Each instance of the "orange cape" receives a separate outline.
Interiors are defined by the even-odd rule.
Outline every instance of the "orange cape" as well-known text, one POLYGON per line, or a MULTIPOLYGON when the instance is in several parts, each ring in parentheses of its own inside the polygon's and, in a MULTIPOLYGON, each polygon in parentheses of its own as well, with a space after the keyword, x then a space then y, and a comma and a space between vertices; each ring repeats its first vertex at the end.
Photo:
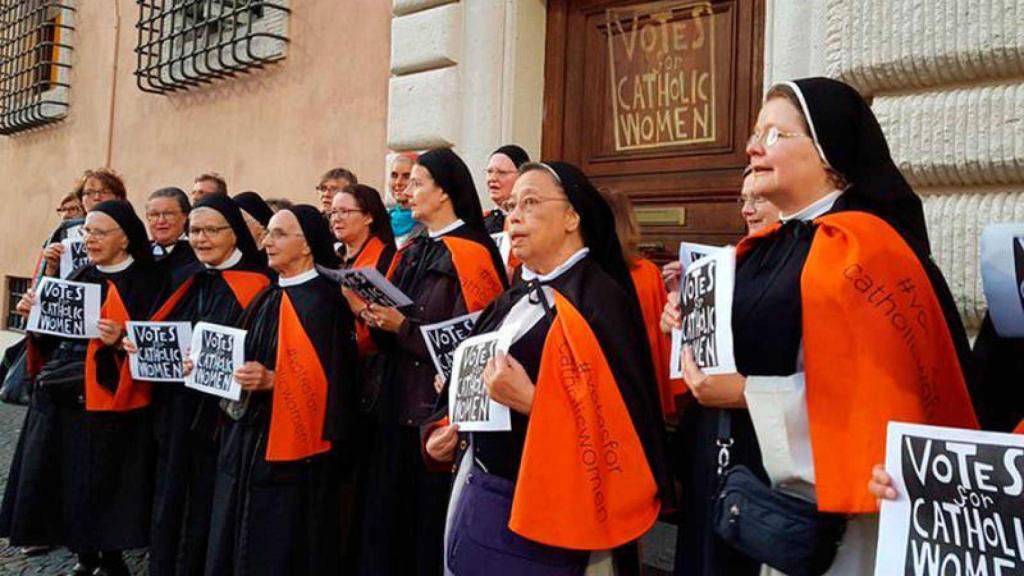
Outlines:
MULTIPOLYGON (((352 268, 361 268, 370 267, 376 269, 385 248, 384 243, 377 237, 371 236, 353 263, 352 268)), ((376 347, 372 339, 368 328, 360 316, 355 318, 358 354, 360 358, 364 358, 370 354, 376 351, 376 347)))
POLYGON ((330 450, 331 442, 323 438, 328 392, 328 379, 319 357, 303 326, 287 292, 283 292, 281 298, 278 329, 278 340, 270 426, 265 459, 269 461, 291 461, 304 459, 330 450))
MULTIPOLYGON (((256 272, 233 270, 222 271, 222 276, 234 295, 240 306, 245 309, 258 293, 267 287, 271 281, 266 275, 256 272)), ((194 276, 182 283, 151 317, 151 321, 162 321, 167 318, 188 291, 194 282, 194 276)))
POLYGON ((1014 430, 1013 433, 1018 434, 1024 434, 1024 420, 1022 420, 1014 430))
POLYGON ((638 259, 630 272, 635 286, 652 355, 663 414, 668 417, 676 413, 675 397, 688 392, 685 383, 682 379, 670 379, 669 374, 671 355, 671 337, 661 332, 660 325, 661 314, 667 301, 667 295, 660 269, 648 259, 638 259))
MULTIPOLYGON (((896 421, 966 428, 978 427, 954 345, 940 304, 916 255, 893 228, 877 217, 863 212, 841 212, 816 219, 818 227, 801 276, 806 393, 819 510, 843 513, 866 513, 878 511, 877 501, 867 490, 863 479, 869 477, 873 465, 884 460, 887 422, 896 421)), ((737 248, 741 258, 759 239, 772 233, 774 228, 747 238, 737 248)))
POLYGON ((490 251, 484 246, 474 241, 453 236, 445 236, 441 238, 449 250, 459 281, 468 313, 476 312, 484 309, 493 299, 504 291, 504 286, 501 280, 501 276, 495 268, 490 251))
MULTIPOLYGON (((151 399, 151 385, 147 382, 135 381, 130 374, 130 364, 126 356, 115 355, 114 359, 118 372, 118 383, 115 392, 100 385, 96 355, 105 346, 97 337, 89 341, 86 354, 85 375, 85 406, 87 411, 123 412, 149 406, 151 399)), ((131 319, 115 284, 107 279, 108 287, 107 294, 100 311, 100 318, 114 320, 123 324, 131 319)))
POLYGON ((660 509, 657 487, 642 445, 600 344, 583 315, 563 296, 555 290, 557 315, 545 340, 518 478, 516 483, 509 526, 512 531, 531 540, 558 547, 585 550, 609 549, 637 539, 654 524, 660 509))

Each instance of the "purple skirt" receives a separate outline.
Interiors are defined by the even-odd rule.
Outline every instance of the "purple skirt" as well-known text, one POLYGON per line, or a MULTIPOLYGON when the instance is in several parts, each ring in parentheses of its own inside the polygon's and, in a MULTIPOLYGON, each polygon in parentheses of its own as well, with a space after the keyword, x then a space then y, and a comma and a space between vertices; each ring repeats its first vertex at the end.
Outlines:
POLYGON ((486 473, 474 464, 460 495, 452 516, 447 546, 448 570, 459 576, 502 576, 527 575, 578 576, 584 574, 589 557, 589 551, 569 550, 545 545, 524 538, 512 532, 508 527, 511 510, 514 485, 512 481, 486 473))

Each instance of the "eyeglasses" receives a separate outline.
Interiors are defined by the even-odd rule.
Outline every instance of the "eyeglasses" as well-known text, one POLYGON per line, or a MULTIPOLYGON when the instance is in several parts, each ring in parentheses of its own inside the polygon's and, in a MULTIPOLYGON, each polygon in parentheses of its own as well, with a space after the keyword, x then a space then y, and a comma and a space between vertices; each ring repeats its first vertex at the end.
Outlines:
POLYGON ((189 236, 192 238, 198 238, 203 235, 207 238, 211 238, 223 231, 231 228, 230 224, 223 226, 197 227, 190 227, 189 232, 189 236))
POLYGON ((356 213, 363 213, 363 210, 357 209, 333 209, 326 212, 326 216, 330 219, 332 219, 337 216, 338 217, 346 217, 351 214, 356 213))
POLYGON ((266 235, 269 239, 275 242, 280 241, 286 238, 291 237, 297 237, 301 238, 305 236, 301 234, 291 234, 287 233, 275 228, 268 231, 266 235))
POLYGON ((75 205, 74 206, 62 207, 57 208, 57 212, 62 215, 67 214, 79 214, 83 213, 83 208, 79 206, 75 205))
POLYGON ((114 194, 105 189, 95 189, 93 190, 83 189, 82 194, 83 197, 96 198, 100 198, 106 196, 112 196, 114 194))
POLYGON ((168 220, 178 216, 182 216, 184 214, 180 211, 169 211, 157 212, 147 212, 146 215, 147 220, 152 221, 157 221, 161 219, 168 220))
POLYGON ((541 204, 547 202, 568 202, 568 199, 563 197, 551 197, 527 196, 518 200, 514 199, 510 199, 501 205, 502 209, 508 214, 513 213, 517 208, 521 208, 524 214, 530 214, 541 204))
POLYGON ((498 178, 518 173, 514 170, 504 170, 493 168, 487 168, 484 172, 487 177, 495 176, 500 177, 498 178))
POLYGON ((82 228, 83 237, 93 237, 99 240, 104 240, 111 234, 122 229, 118 227, 104 230, 99 228, 84 226, 82 228))
POLYGON ((315 188, 315 190, 320 193, 325 193, 336 194, 344 189, 344 187, 337 187, 320 185, 315 188))
POLYGON ((805 134, 797 132, 787 132, 779 130, 777 127, 773 126, 762 132, 754 132, 747 141, 747 147, 759 144, 765 148, 771 148, 782 138, 792 138, 809 137, 805 134))

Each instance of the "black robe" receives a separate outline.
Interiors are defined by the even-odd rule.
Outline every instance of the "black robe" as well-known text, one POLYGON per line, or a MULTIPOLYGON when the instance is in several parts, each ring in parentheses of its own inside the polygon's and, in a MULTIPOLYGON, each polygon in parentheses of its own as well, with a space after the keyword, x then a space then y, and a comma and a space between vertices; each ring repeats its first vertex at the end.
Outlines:
MULTIPOLYGON (((635 360, 649 358, 642 321, 633 315, 627 294, 592 258, 585 257, 555 278, 544 283, 563 296, 583 316, 597 340, 608 364, 642 447, 663 504, 672 502, 673 489, 667 466, 663 424, 655 382, 645 363, 635 360)), ((472 442, 474 461, 489 473, 514 482, 518 480, 525 444, 529 418, 513 410, 511 414, 511 432, 460 433, 453 472, 468 464, 461 456, 472 442)), ((552 305, 541 319, 511 345, 509 354, 521 364, 532 381, 536 384, 549 331, 559 312, 552 305)), ((524 282, 520 279, 483 313, 473 331, 473 335, 493 332, 499 328, 516 303, 526 297, 533 303, 540 303, 539 286, 536 281, 524 282)), ((623 546, 615 552, 617 574, 639 574, 638 558, 634 546, 623 546)), ((447 385, 440 397, 434 421, 448 414, 448 390, 447 385)), ((588 555, 583 553, 577 559, 585 566, 588 555)), ((574 554, 563 550, 563 556, 574 554)))
POLYGON ((485 228, 489 234, 493 234, 503 232, 507 215, 501 210, 496 207, 485 215, 484 220, 485 228))
MULTIPOLYGON (((159 255, 155 255, 156 265, 159 270, 169 278, 168 288, 173 291, 189 278, 203 269, 202 264, 198 261, 190 244, 187 240, 178 240, 173 244, 170 252, 166 252, 165 248, 159 248, 163 253, 159 255)), ((154 245, 154 252, 158 251, 154 245)))
MULTIPOLYGON (((85 358, 87 341, 40 335, 30 335, 33 353, 43 361, 11 466, 0 515, 0 534, 9 538, 12 545, 64 545, 78 553, 126 550, 148 544, 152 485, 152 444, 150 440, 151 410, 147 407, 126 411, 85 411, 85 374, 58 381, 48 376, 64 365, 77 368, 85 358)), ((75 271, 70 280, 100 284, 104 301, 108 294, 108 281, 114 284, 132 318, 146 319, 164 280, 152 267, 137 263, 123 271, 107 274, 90 265, 75 271)), ((123 352, 102 347, 96 355, 99 385, 113 392, 119 385, 115 356, 124 361, 123 352)))
MULTIPOLYGON (((359 573, 366 575, 412 574, 435 575, 441 572, 444 518, 451 475, 427 470, 420 449, 419 426, 432 415, 438 396, 432 385, 436 372, 418 327, 470 313, 451 254, 441 238, 422 236, 399 252, 391 281, 414 302, 403 311, 408 317, 397 334, 371 330, 374 340, 386 357, 383 380, 385 387, 378 402, 379 426, 375 433, 376 447, 370 457, 365 507, 375 513, 363 515, 360 528, 359 573)), ((491 239, 481 230, 462 225, 446 235, 472 241, 486 248, 503 287, 506 283, 501 257, 491 239)))
POLYGON ((306 358, 306 370, 322 370, 328 386, 322 439, 332 442, 332 450, 299 460, 270 462, 266 458, 274 406, 272 390, 242 395, 248 404, 240 420, 228 420, 221 435, 206 570, 208 576, 266 574, 314 575, 338 573, 339 536, 337 527, 343 513, 338 502, 336 470, 350 440, 355 384, 358 374, 352 314, 337 285, 321 276, 298 285, 286 287, 272 285, 255 299, 247 311, 243 327, 247 328, 245 360, 259 362, 272 371, 277 368, 280 313, 285 293, 295 309, 305 335, 315 348, 316 358, 306 358))
MULTIPOLYGON (((175 383, 158 383, 153 386, 154 436, 156 444, 156 470, 149 563, 151 576, 201 574, 204 567, 209 530, 218 448, 216 437, 221 416, 217 398, 175 383)), ((160 319, 166 321, 206 322, 234 327, 240 324, 247 301, 241 302, 221 270, 203 268, 200 264, 201 270, 188 279, 189 285, 179 288, 183 293, 173 295, 172 309, 160 319)), ((263 274, 242 262, 229 270, 251 272, 253 276, 245 276, 247 282, 265 287, 269 280, 263 274)), ((242 286, 239 291, 244 294, 254 288, 242 286)))
POLYGON ((977 371, 976 384, 972 397, 982 429, 1003 432, 1009 432, 1015 429, 1024 417, 1024 391, 1019 384, 1024 378, 1024 338, 1001 337, 997 333, 990 317, 987 313, 973 347, 975 367, 977 371))

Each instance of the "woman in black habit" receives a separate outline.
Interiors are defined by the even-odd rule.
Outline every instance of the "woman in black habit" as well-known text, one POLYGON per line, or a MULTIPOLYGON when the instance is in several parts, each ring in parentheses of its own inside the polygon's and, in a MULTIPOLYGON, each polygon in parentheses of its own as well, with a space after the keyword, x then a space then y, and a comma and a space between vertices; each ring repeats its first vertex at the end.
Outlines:
POLYGON ((184 191, 175 187, 165 187, 152 192, 147 201, 145 209, 146 220, 152 242, 153 255, 159 269, 170 278, 170 289, 176 289, 184 281, 201 268, 186 236, 186 232, 191 204, 184 191))
POLYGON ((370 304, 365 316, 380 350, 387 356, 380 405, 381 424, 368 475, 367 509, 374 512, 363 516, 359 570, 364 575, 417 574, 433 575, 441 572, 444 513, 450 481, 450 469, 428 470, 422 458, 419 426, 432 414, 438 394, 434 386, 436 372, 419 327, 484 309, 506 286, 504 270, 498 251, 484 228, 481 206, 468 167, 449 149, 434 149, 420 156, 413 168, 410 184, 412 216, 429 231, 401 249, 390 276, 392 282, 414 302, 401 310, 370 304))
MULTIPOLYGON (((0 518, 0 532, 15 545, 64 544, 78 555, 78 563, 70 574, 129 574, 120 552, 148 545, 152 482, 149 385, 131 379, 126 354, 118 348, 127 319, 146 320, 165 281, 155 270, 145 228, 126 200, 102 201, 88 214, 84 227, 86 248, 92 263, 75 271, 70 279, 102 286, 100 338, 87 341, 31 334, 29 364, 35 376, 35 389, 10 472, 0 518)), ((19 304, 19 312, 27 314, 35 296, 29 292, 19 304)))
MULTIPOLYGON (((150 576, 201 574, 204 569, 218 451, 217 436, 222 417, 217 398, 176 383, 162 383, 153 386, 154 434, 157 450, 154 498, 149 562, 150 576)), ((253 241, 239 208, 224 195, 208 195, 199 201, 189 215, 189 251, 196 254, 199 264, 152 316, 155 321, 204 322, 238 327, 245 309, 256 295, 269 285, 265 258, 253 241)), ((126 340, 123 346, 132 354, 136 348, 126 340)))
POLYGON ((321 213, 311 206, 301 205, 278 211, 270 221, 264 244, 270 265, 278 274, 278 280, 257 296, 247 309, 242 326, 246 329, 245 364, 233 374, 243 389, 242 401, 225 406, 229 419, 221 432, 206 571, 207 576, 234 575, 315 575, 339 573, 341 507, 338 503, 337 457, 347 453, 358 369, 352 314, 336 283, 318 275, 315 265, 337 268, 339 261, 333 250, 333 239, 321 213))
MULTIPOLYGON (((744 465, 762 482, 778 492, 816 504, 817 510, 844 524, 844 532, 824 538, 826 552, 803 564, 809 573, 840 576, 873 574, 878 504, 865 485, 874 463, 883 460, 887 422, 898 421, 974 428, 977 424, 967 391, 969 360, 966 338, 950 293, 937 267, 932 263, 921 202, 892 162, 884 136, 870 108, 852 87, 832 79, 810 78, 776 85, 768 93, 747 148, 756 180, 754 192, 779 207, 781 223, 752 234, 738 245, 732 321, 737 373, 708 376, 695 366, 691 350, 684 353, 684 378, 697 401, 679 417, 684 446, 683 495, 675 570, 678 575, 773 575, 782 573, 736 550, 711 528, 723 444, 727 449, 726 471, 744 465)), ((663 317, 670 326, 680 327, 679 311, 669 305, 663 317)))
MULTIPOLYGON (((664 458, 662 420, 652 363, 636 293, 615 230, 613 212, 583 173, 572 164, 524 164, 513 190, 509 222, 512 250, 523 263, 521 278, 484 311, 473 334, 514 329, 511 349, 490 359, 481 375, 492 399, 512 409, 510 432, 461 433, 445 419, 427 428, 425 451, 435 461, 456 461, 457 474, 449 508, 446 539, 446 573, 464 575, 583 574, 589 565, 602 574, 638 574, 640 569, 635 541, 655 523, 662 505, 670 502, 672 489, 664 458)), ((441 396, 441 415, 449 411, 447 389, 441 396)))

